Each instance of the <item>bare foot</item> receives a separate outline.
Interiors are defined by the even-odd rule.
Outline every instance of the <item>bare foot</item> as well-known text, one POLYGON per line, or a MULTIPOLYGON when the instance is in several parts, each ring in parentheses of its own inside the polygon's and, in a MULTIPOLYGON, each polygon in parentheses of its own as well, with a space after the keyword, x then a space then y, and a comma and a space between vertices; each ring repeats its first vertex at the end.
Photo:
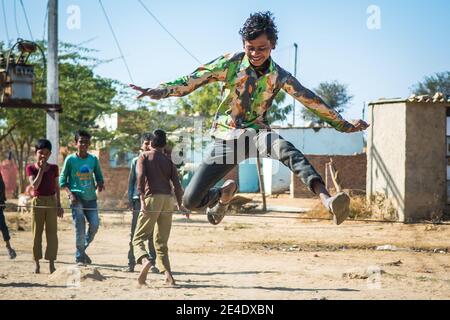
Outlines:
POLYGON ((224 184, 221 189, 221 193, 222 193, 220 200, 221 203, 226 204, 231 201, 236 191, 237 187, 237 185, 235 181, 233 180, 227 180, 224 184))
POLYGON ((54 261, 49 261, 49 268, 50 274, 54 273, 56 270, 54 263, 54 261))
POLYGON ((171 273, 172 272, 167 271, 165 272, 166 278, 165 283, 167 284, 165 285, 172 286, 176 286, 176 283, 171 273))
POLYGON ((149 260, 145 259, 144 258, 143 262, 143 266, 141 271, 140 272, 138 279, 138 283, 141 285, 147 284, 146 283, 147 275, 151 266, 151 264, 149 260), (145 260, 145 263, 144 261, 145 260))

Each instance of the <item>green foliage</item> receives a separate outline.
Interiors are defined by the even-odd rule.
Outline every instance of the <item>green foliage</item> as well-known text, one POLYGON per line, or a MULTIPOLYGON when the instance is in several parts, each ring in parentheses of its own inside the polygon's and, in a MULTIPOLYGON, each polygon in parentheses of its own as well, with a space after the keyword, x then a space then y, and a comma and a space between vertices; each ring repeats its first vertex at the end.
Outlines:
MULTIPOLYGON (((109 133, 112 140, 110 145, 120 152, 124 152, 129 151, 137 153, 139 150, 141 137, 143 133, 154 131, 156 129, 162 129, 169 133, 181 127, 189 126, 191 121, 187 118, 181 118, 174 114, 170 114, 164 111, 158 110, 162 108, 153 102, 150 107, 141 106, 134 110, 128 110, 123 106, 118 107, 116 110, 118 114, 119 121, 117 130, 115 132, 109 133)), ((169 145, 173 144, 169 141, 169 145)))
MULTIPOLYGON (((208 130, 210 129, 216 113, 222 99, 221 86, 217 83, 213 83, 208 85, 207 85, 200 88, 186 97, 178 100, 176 106, 178 115, 182 116, 201 117, 204 122, 203 130, 208 130)), ((287 115, 292 109, 292 105, 287 105, 283 106, 286 96, 285 92, 280 91, 275 98, 271 107, 266 116, 269 124, 279 120, 285 120, 287 115)))
MULTIPOLYGON (((93 69, 98 65, 105 62, 89 56, 93 50, 61 42, 59 56, 59 96, 63 111, 60 115, 60 146, 69 146, 73 141, 74 132, 79 129, 86 129, 92 132, 95 139, 110 138, 110 135, 96 131, 95 121, 99 115, 113 112, 115 108, 113 99, 119 94, 120 84, 116 81, 95 75, 93 69)), ((34 154, 32 146, 37 139, 45 137, 46 115, 45 110, 31 109, 0 109, 0 132, 7 132, 9 128, 15 125, 14 129, 3 138, 13 152, 15 160, 19 168, 19 187, 22 191, 25 185, 24 168, 25 164, 31 162, 34 154)), ((33 96, 33 103, 46 103, 46 82, 42 55, 36 53, 31 56, 29 60, 35 67, 36 78, 33 96)), ((46 52, 45 43, 39 43, 42 48, 46 52)))
POLYGON ((437 92, 441 92, 445 94, 450 94, 450 70, 445 72, 435 73, 434 75, 425 77, 423 81, 418 83, 412 87, 412 93, 418 95, 428 95, 433 96, 437 92))
POLYGON ((221 86, 217 83, 214 83, 207 85, 200 88, 186 97, 177 100, 177 115, 182 116, 201 117, 204 121, 204 129, 207 130, 211 127, 213 120, 221 101, 221 86))
MULTIPOLYGON (((321 97, 328 106, 333 109, 340 113, 344 111, 348 106, 349 102, 353 99, 353 96, 348 93, 347 86, 336 81, 329 82, 324 82, 320 83, 318 87, 314 90, 317 95, 321 97)), ((303 108, 301 112, 304 119, 306 120, 310 120, 316 123, 323 123, 323 121, 309 110, 307 108, 303 108)))
POLYGON ((280 91, 275 97, 274 102, 273 100, 272 106, 268 111, 266 115, 267 120, 269 124, 271 124, 277 121, 282 121, 286 120, 287 116, 292 110, 292 104, 284 105, 283 107, 283 104, 287 96, 285 92, 284 91, 280 91))

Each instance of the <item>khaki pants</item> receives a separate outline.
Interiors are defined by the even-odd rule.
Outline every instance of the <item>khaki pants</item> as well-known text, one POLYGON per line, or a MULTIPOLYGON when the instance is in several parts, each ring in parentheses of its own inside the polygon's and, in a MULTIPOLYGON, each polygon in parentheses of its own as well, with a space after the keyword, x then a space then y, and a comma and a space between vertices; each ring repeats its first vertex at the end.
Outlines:
POLYGON ((42 234, 45 226, 47 245, 45 255, 45 260, 56 260, 58 247, 57 228, 57 219, 56 200, 56 196, 40 196, 32 198, 32 221, 33 243, 33 260, 40 260, 42 257, 42 234), (40 206, 51 207, 53 208, 35 208, 35 206, 40 206))
POLYGON ((142 258, 146 257, 149 258, 148 252, 145 246, 152 232, 156 251, 156 264, 160 272, 171 271, 168 253, 168 241, 171 229, 172 219, 172 213, 167 213, 173 211, 173 206, 174 204, 172 195, 166 195, 160 194, 151 196, 145 199, 145 213, 141 211, 139 214, 136 228, 132 244, 133 242, 134 253, 137 263, 141 263, 142 258))

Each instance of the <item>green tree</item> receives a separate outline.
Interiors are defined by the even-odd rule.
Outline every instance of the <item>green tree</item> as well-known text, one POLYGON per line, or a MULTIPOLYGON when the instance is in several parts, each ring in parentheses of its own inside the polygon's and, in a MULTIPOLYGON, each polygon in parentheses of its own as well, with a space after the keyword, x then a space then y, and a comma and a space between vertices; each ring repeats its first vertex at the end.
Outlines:
MULTIPOLYGON (((206 130, 210 129, 216 113, 222 99, 222 91, 220 85, 217 83, 213 83, 200 88, 186 97, 178 100, 176 103, 177 114, 181 116, 202 117, 204 121, 204 129, 206 130)), ((286 92, 280 91, 275 98, 271 107, 266 116, 269 124, 279 120, 285 120, 288 114, 292 109, 292 105, 283 105, 286 98, 286 92)))
POLYGON ((181 127, 187 127, 191 125, 191 121, 187 118, 181 118, 174 114, 170 114, 163 110, 161 110, 161 106, 155 103, 151 103, 150 105, 142 105, 134 110, 130 110, 123 106, 119 106, 114 110, 117 112, 119 121, 117 130, 109 133, 109 137, 105 136, 104 140, 111 139, 111 147, 113 147, 120 152, 126 152, 130 151, 136 153, 139 151, 140 143, 140 139, 143 133, 147 132, 151 132, 157 129, 162 129, 170 134, 172 132, 181 127))
POLYGON ((419 82, 412 87, 412 93, 418 95, 428 95, 433 96, 436 92, 441 92, 445 94, 450 94, 450 70, 445 72, 440 72, 430 76, 426 76, 422 82, 419 82))
MULTIPOLYGON (((349 102, 354 98, 348 92, 347 86, 336 81, 332 81, 330 82, 324 82, 320 83, 318 87, 314 89, 315 93, 322 98, 327 105, 331 108, 335 110, 340 113, 344 111, 348 106, 349 102)), ((324 122, 307 108, 303 108, 301 112, 304 119, 307 120, 313 121, 314 123, 323 124, 324 122)))
MULTIPOLYGON (((93 50, 65 43, 59 43, 59 95, 63 111, 60 115, 60 146, 70 146, 73 142, 73 135, 76 130, 83 128, 92 131, 95 139, 110 138, 110 136, 96 129, 95 122, 99 115, 114 112, 115 99, 120 89, 120 84, 116 81, 98 76, 94 74, 95 67, 104 62, 90 56, 93 50)), ((24 170, 24 166, 32 161, 34 142, 45 135, 46 111, 37 109, 0 109, 0 133, 3 133, 4 139, 13 152, 16 163, 19 169, 19 191, 23 192, 27 181, 24 170)), ((35 64, 36 81, 33 96, 33 103, 44 103, 46 99, 46 87, 42 58, 39 54, 34 54, 28 62, 35 64)), ((46 52, 45 43, 39 43, 42 48, 46 52)))
POLYGON ((218 108, 220 104, 222 94, 220 85, 217 83, 213 83, 202 87, 198 89, 184 98, 178 99, 176 103, 177 114, 180 116, 201 117, 204 121, 204 129, 208 130, 211 126, 218 108))

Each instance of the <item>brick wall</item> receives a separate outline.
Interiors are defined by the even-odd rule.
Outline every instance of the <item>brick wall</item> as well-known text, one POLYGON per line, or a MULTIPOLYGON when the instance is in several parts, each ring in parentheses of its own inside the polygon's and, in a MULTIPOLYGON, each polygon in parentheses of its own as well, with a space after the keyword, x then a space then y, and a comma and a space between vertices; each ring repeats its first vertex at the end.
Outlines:
POLYGON ((126 206, 128 201, 127 193, 128 185, 129 168, 125 167, 113 168, 110 167, 109 158, 109 148, 98 150, 91 152, 98 157, 104 178, 105 186, 105 191, 98 194, 99 201, 103 203, 103 206, 110 208, 119 207, 117 208, 122 208, 126 206))
MULTIPOLYGON (((331 157, 335 168, 338 172, 338 178, 343 189, 349 189, 366 190, 366 173, 367 161, 366 154, 357 154, 359 155, 343 156, 313 155, 306 155, 307 158, 313 166, 322 177, 325 183, 325 164, 329 162, 331 157)), ((291 197, 295 198, 310 197, 316 196, 311 192, 308 189, 297 176, 292 175, 291 186, 291 197)), ((328 178, 328 184, 330 191, 334 191, 334 186, 330 176, 328 178)))

